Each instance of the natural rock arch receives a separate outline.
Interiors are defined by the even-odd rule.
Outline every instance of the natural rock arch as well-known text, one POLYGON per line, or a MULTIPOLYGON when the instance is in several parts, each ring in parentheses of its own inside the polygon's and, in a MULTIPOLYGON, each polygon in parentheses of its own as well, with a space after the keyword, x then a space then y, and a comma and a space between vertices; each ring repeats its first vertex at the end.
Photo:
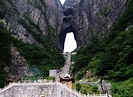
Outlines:
POLYGON ((66 8, 63 13, 64 14, 63 23, 59 37, 60 38, 61 48, 62 52, 64 49, 64 45, 67 33, 73 32, 74 36, 75 41, 76 39, 77 46, 78 48, 78 41, 77 43, 78 39, 78 34, 77 30, 73 27, 72 23, 73 21, 72 22, 73 18, 72 20, 73 12, 73 8, 66 8))
MULTIPOLYGON (((62 52, 64 49, 64 45, 67 33, 73 32, 72 33, 74 34, 74 38, 76 42, 76 44, 78 39, 77 32, 72 26, 68 26, 70 27, 66 27, 66 28, 61 30, 60 36, 60 40, 62 52)), ((77 44, 77 45, 78 45, 79 44, 77 44)))

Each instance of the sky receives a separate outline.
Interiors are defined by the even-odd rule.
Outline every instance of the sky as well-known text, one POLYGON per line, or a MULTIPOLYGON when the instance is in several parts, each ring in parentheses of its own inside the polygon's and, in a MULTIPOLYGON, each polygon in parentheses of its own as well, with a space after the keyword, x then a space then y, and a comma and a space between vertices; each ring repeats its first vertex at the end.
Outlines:
POLYGON ((67 33, 65 41, 64 50, 64 52, 72 52, 75 48, 76 50, 77 45, 75 40, 74 37, 73 33, 71 32, 72 33, 67 33))
POLYGON ((61 0, 59 1, 63 4, 65 1, 66 0, 61 0))

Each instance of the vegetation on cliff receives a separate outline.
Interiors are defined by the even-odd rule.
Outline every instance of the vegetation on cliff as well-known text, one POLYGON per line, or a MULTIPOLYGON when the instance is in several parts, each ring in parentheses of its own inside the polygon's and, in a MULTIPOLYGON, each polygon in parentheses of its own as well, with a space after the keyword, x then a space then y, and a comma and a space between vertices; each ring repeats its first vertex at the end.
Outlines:
MULTIPOLYGON (((64 59, 61 53, 55 48, 41 48, 37 46, 34 44, 25 43, 20 40, 17 39, 12 36, 11 37, 10 31, 9 31, 5 28, 3 23, 1 21, 0 26, 0 87, 4 87, 5 84, 7 84, 8 73, 7 75, 5 68, 7 66, 8 68, 9 64, 12 64, 10 60, 11 60, 11 55, 10 50, 11 46, 15 46, 17 49, 26 60, 31 68, 32 69, 33 69, 33 65, 35 64, 38 70, 41 75, 41 77, 46 78, 48 76, 50 68, 51 69, 56 69, 62 67, 64 63, 64 59)), ((47 44, 46 43, 48 42, 45 42, 45 46, 46 45, 48 45, 48 47, 50 47, 49 43, 47 44)), ((37 72, 34 72, 36 76, 37 77, 38 77, 37 72)))
POLYGON ((6 78, 7 80, 7 74, 5 70, 4 70, 6 66, 8 66, 10 63, 11 56, 10 51, 11 41, 10 43, 11 36, 10 38, 11 34, 10 36, 9 31, 7 31, 4 27, 4 26, 3 22, 0 22, 0 87, 4 87, 5 84, 7 84, 6 78))
POLYGON ((93 93, 99 94, 101 92, 99 91, 97 86, 93 86, 87 83, 86 84, 76 83, 78 84, 73 84, 73 89, 74 89, 79 92, 83 94, 87 94, 86 95, 89 93, 90 94, 95 94, 93 93))
POLYGON ((133 55, 133 11, 133 1, 131 1, 128 5, 126 10, 125 12, 119 20, 114 24, 112 29, 111 30, 109 35, 105 38, 100 38, 100 39, 96 37, 92 39, 91 43, 86 47, 79 50, 76 55, 74 59, 75 61, 75 63, 72 68, 72 71, 75 75, 76 73, 76 79, 78 80, 83 78, 83 77, 86 73, 86 71, 90 71, 96 76, 103 79, 110 80, 113 84, 111 89, 112 95, 114 97, 123 97, 132 97, 131 93, 133 86, 132 82, 133 72, 133 59, 132 61, 133 55), (125 95, 122 94, 125 93, 125 95))
POLYGON ((33 44, 25 43, 17 39, 13 38, 13 44, 17 47, 19 52, 20 52, 22 56, 24 56, 28 63, 29 63, 32 69, 33 65, 36 65, 40 72, 42 76, 43 77, 47 77, 49 73, 49 70, 52 69, 57 69, 57 68, 59 69, 62 65, 63 67, 64 62, 64 58, 63 57, 59 51, 53 48, 51 49, 53 50, 46 48, 40 48, 37 46, 33 44))

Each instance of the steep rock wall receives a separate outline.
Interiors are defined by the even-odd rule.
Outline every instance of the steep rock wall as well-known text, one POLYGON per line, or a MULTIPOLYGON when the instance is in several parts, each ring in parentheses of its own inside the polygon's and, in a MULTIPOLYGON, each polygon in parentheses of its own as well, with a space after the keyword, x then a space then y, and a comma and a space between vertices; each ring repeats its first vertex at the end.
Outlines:
POLYGON ((96 36, 101 37, 105 36, 109 31, 113 23, 117 21, 120 16, 121 16, 124 11, 126 7, 127 0, 78 0, 76 3, 76 0, 67 0, 64 5, 65 10, 69 8, 73 9, 73 13, 74 12, 71 17, 72 17, 70 24, 77 32, 77 36, 75 36, 77 40, 76 39, 79 48, 86 46, 92 38, 96 36))
POLYGON ((15 47, 12 47, 11 50, 11 60, 12 66, 11 64, 8 68, 7 66, 8 70, 6 70, 8 73, 11 79, 16 78, 21 78, 23 76, 29 76, 33 75, 30 70, 28 66, 28 63, 27 63, 25 58, 21 56, 20 51, 19 53, 15 47))
MULTIPOLYGON (((62 23, 63 12, 61 3, 57 0, 3 0, 5 1, 0 1, 0 19, 3 19, 6 23, 5 22, 5 27, 10 31, 12 36, 23 42, 36 45, 40 48, 44 49, 48 48, 50 52, 51 51, 54 49, 59 49, 60 51, 60 46, 59 35, 62 23)), ((31 71, 30 71, 28 66, 27 59, 22 55, 22 51, 20 54, 20 48, 17 46, 13 43, 13 44, 14 45, 9 48, 10 49, 11 59, 8 66, 5 67, 5 71, 8 72, 9 80, 13 80, 11 79, 16 78, 18 79, 23 76, 31 75, 31 71)), ((12 40, 10 39, 9 41, 11 42, 12 40)), ((30 55, 33 56, 35 55, 30 55)), ((0 33, 1 35, 1 31, 0 33)))
POLYGON ((49 37, 49 41, 51 42, 53 46, 60 47, 59 43, 58 34, 59 34, 62 22, 62 7, 61 3, 57 0, 4 0, 3 3, 3 4, 7 6, 2 10, 6 11, 5 19, 6 19, 7 24, 7 28, 11 30, 12 34, 19 39, 23 40, 25 42, 34 43, 42 45, 44 43, 42 43, 36 38, 40 38, 40 39, 44 38, 49 37))
MULTIPOLYGON (((26 42, 34 43, 40 46, 41 46, 45 45, 42 43, 44 37, 46 38, 45 42, 50 40, 50 45, 51 43, 52 47, 56 46, 58 48, 62 50, 64 49, 64 45, 65 39, 67 33, 72 32, 74 33, 75 40, 77 41, 78 48, 80 48, 86 46, 92 38, 96 36, 101 37, 105 36, 109 31, 109 30, 114 22, 121 16, 124 11, 126 6, 127 0, 75 0, 66 0, 66 1, 62 7, 61 3, 57 0, 42 0, 44 1, 38 0, 9 0, 5 0, 4 2, 7 6, 7 8, 2 9, 7 11, 6 12, 7 27, 11 30, 15 37, 21 39, 26 42)), ((2 10, 0 11, 3 12, 2 10)))

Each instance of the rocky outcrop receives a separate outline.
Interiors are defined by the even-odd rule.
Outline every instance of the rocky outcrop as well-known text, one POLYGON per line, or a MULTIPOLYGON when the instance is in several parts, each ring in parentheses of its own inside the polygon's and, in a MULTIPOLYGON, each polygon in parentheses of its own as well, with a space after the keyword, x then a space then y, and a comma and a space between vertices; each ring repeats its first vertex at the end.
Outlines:
MULTIPOLYGON (((64 19, 68 22, 69 20, 69 25, 71 25, 71 29, 72 28, 75 30, 71 30, 74 34, 79 48, 86 46, 92 38, 96 36, 101 37, 105 36, 109 31, 113 23, 121 16, 124 11, 126 7, 127 0, 67 0, 64 4, 65 11, 67 10, 68 12, 64 12, 66 13, 65 14, 71 13, 69 11, 74 10, 73 11, 70 17, 67 17, 67 19, 64 19), (70 18, 71 16, 71 20, 70 18), (76 36, 75 34, 76 32, 76 36)), ((68 23, 64 23, 62 30, 63 30, 68 27, 68 23)))
POLYGON ((32 75, 31 70, 30 70, 28 65, 26 61, 27 60, 23 58, 25 57, 22 57, 20 53, 19 53, 15 47, 12 47, 11 50, 11 63, 6 71, 8 72, 10 78, 19 78, 23 76, 31 76, 32 75))

